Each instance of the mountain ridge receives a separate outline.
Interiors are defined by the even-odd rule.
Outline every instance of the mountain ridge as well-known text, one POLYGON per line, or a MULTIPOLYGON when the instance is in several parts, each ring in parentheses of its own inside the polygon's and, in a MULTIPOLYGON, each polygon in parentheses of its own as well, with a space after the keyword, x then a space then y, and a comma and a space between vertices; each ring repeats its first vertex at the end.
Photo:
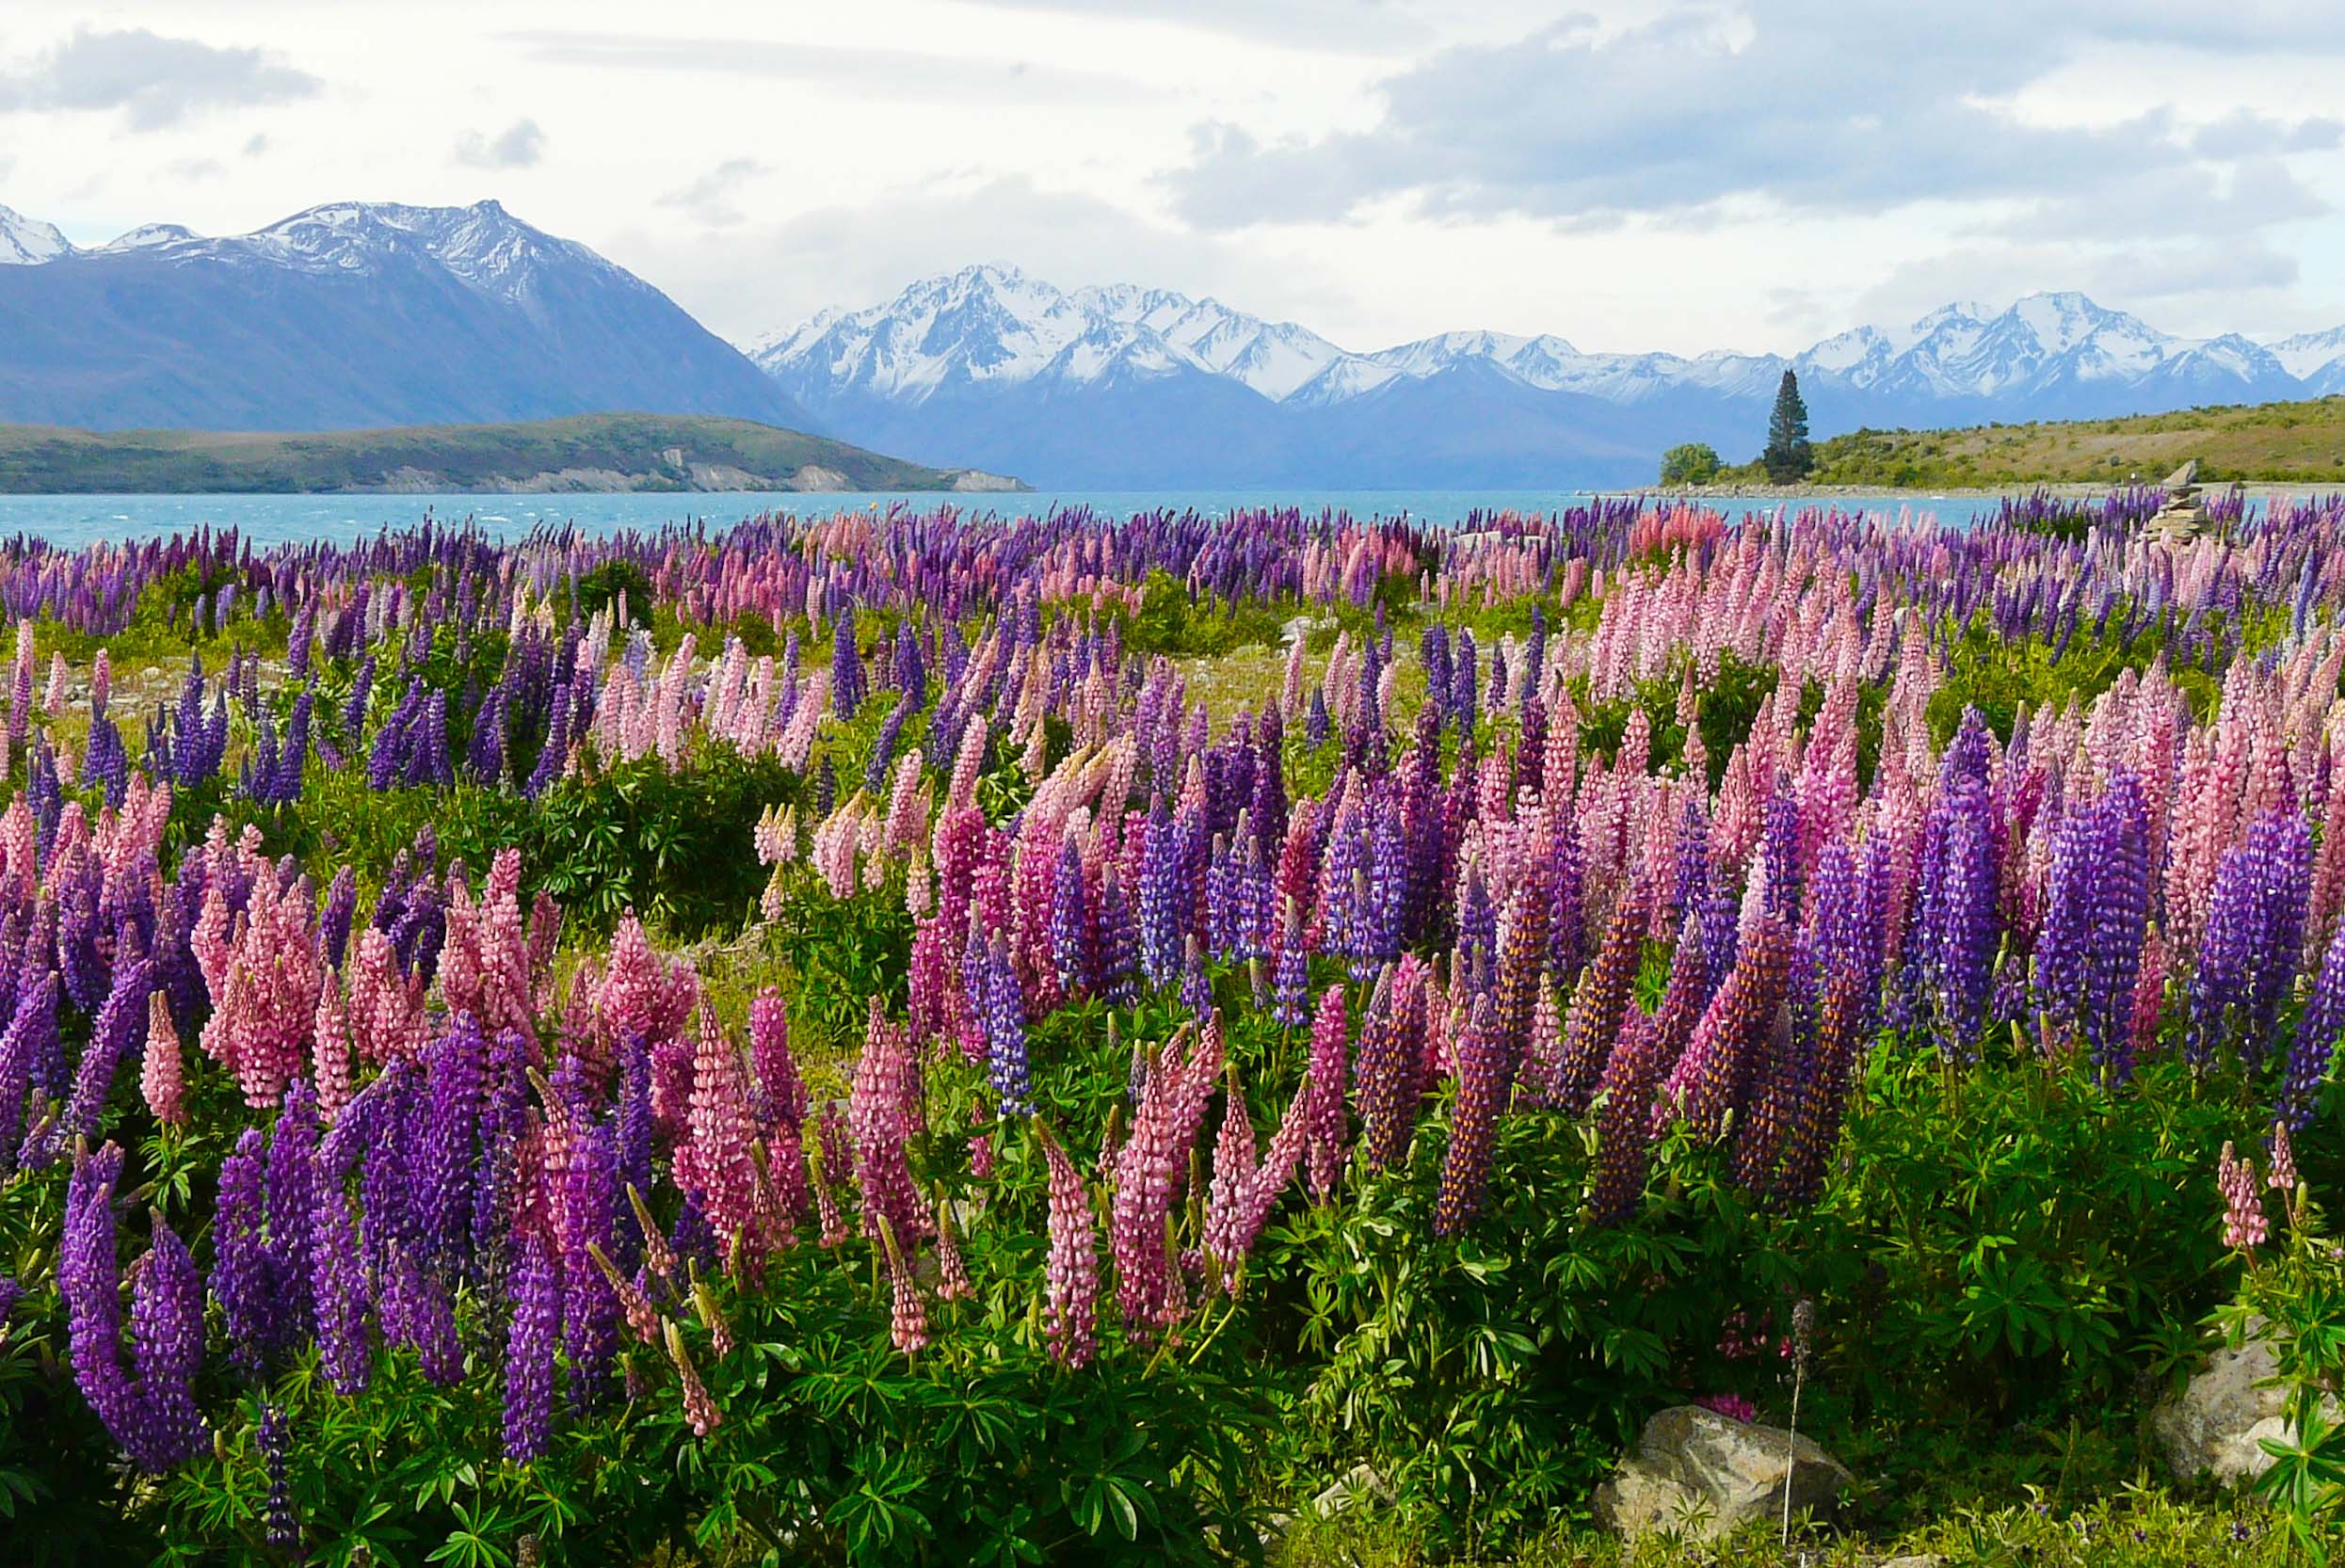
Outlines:
POLYGON ((0 214, 0 251, 21 259, 0 268, 0 421, 88 428, 189 427, 286 431, 526 420, 644 407, 657 413, 726 415, 802 430, 815 422, 771 380, 654 287, 581 244, 538 231, 490 200, 458 208, 338 200, 310 208, 244 235, 203 236, 175 225, 145 225, 105 246, 83 248, 16 213, 0 214))
POLYGON ((829 430, 921 455, 953 448, 973 460, 1069 483, 1119 484, 1173 474, 1181 482, 1421 483, 1624 482, 1647 478, 1661 449, 1685 439, 1755 449, 1781 372, 1797 372, 1820 437, 1866 426, 1968 424, 2015 418, 2106 417, 2223 402, 2256 403, 2345 390, 2345 327, 2261 344, 2234 332, 2202 340, 2174 337, 2072 290, 2027 295, 2000 312, 1966 302, 1944 305, 1902 327, 1851 328, 1794 354, 1582 352, 1566 336, 1460 329, 1366 352, 1346 349, 1297 324, 1256 317, 1210 298, 1121 283, 1064 290, 1009 265, 984 264, 917 280, 879 306, 831 311, 745 344, 745 352, 829 430), (1412 468, 1379 446, 1411 439, 1393 412, 1401 405, 1450 435, 1412 468), (1189 459, 1173 463, 1127 438, 1151 402, 1163 415, 1158 440, 1189 459), (1469 408, 1518 433, 1516 446, 1461 427, 1469 408), (1197 380, 1249 393, 1253 403, 1206 397, 1197 380), (1197 408, 1216 410, 1208 424, 1182 423, 1197 408), (1075 431, 1037 429, 1044 413, 1075 431))

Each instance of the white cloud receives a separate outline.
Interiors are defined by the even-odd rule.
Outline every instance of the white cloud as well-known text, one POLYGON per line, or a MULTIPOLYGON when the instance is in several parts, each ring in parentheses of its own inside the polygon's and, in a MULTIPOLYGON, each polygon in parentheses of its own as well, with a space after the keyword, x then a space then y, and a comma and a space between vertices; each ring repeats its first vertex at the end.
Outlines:
POLYGON ((0 74, 0 110, 122 111, 131 130, 154 132, 203 111, 284 103, 316 94, 322 85, 317 77, 284 64, 276 55, 252 47, 218 47, 196 40, 160 36, 149 30, 97 31, 83 26, 63 42, 0 74))
POLYGON ((508 169, 533 167, 541 160, 546 137, 535 120, 523 117, 491 138, 478 132, 468 132, 459 136, 455 152, 456 161, 467 167, 492 169, 508 169))

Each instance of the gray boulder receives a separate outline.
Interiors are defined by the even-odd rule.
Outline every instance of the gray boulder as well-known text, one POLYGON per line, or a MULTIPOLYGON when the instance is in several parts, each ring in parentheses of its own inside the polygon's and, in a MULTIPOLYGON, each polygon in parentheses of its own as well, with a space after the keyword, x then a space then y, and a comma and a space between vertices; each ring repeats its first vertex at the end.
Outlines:
MULTIPOLYGON (((2204 1474, 2225 1485, 2259 1477, 2274 1461, 2261 1447, 2262 1440, 2289 1441, 2295 1433, 2285 1415, 2289 1392, 2278 1381, 2277 1357, 2259 1322, 2241 1347, 2218 1347, 2180 1394, 2170 1396, 2152 1410, 2149 1430, 2173 1476, 2186 1480, 2204 1474)), ((2332 1419, 2337 1418, 2337 1400, 2328 1398, 2323 1406, 2332 1419)))
POLYGON ((1664 1531, 1701 1541, 1713 1540, 1754 1519, 1781 1518, 1788 1486, 1792 1512, 1827 1512, 1853 1480, 1847 1469, 1813 1441, 1774 1427, 1743 1422, 1696 1405, 1668 1408, 1650 1418, 1641 1433, 1637 1450, 1596 1494, 1593 1506, 1599 1525, 1629 1538, 1664 1531))

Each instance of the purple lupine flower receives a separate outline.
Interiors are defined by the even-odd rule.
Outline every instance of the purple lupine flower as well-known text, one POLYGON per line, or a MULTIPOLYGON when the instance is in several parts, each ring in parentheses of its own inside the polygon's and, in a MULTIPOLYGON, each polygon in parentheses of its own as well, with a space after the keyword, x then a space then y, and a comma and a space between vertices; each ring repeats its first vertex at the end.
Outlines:
POLYGON ((562 1285, 545 1241, 534 1230, 521 1233, 504 1368, 504 1443, 507 1458, 524 1464, 542 1457, 551 1437, 553 1383, 561 1315, 562 1285))
POLYGON ((354 869, 346 863, 338 869, 329 886, 320 916, 318 939, 320 954, 326 966, 339 971, 346 956, 348 939, 356 907, 357 892, 354 869))
POLYGON ((57 979, 53 973, 21 988, 11 1020, 0 1038, 0 1176, 14 1168, 27 1095, 40 1087, 44 1096, 53 1085, 43 1086, 47 1054, 56 1048, 57 979))
MULTIPOLYGON (((2276 1115, 2290 1130, 2301 1132, 2312 1126, 2340 1035, 2345 1033, 2345 921, 2339 921, 2305 1004, 2288 1057, 2276 1115)), ((0 1080, 0 1114, 5 1114, 6 1083, 0 1080)), ((0 1053, 5 1051, 6 1038, 0 1038, 0 1053)))
POLYGON ((2001 936, 1998 915, 2002 845, 1981 763, 1977 773, 1954 765, 1958 754, 1967 755, 1961 733, 1948 752, 1947 779, 1925 822, 1920 887, 1913 936, 1915 979, 1944 1052, 1957 1060, 1973 1054, 1985 1022, 1994 957, 2001 936))
POLYGON ((572 1148, 569 1169, 560 1261, 563 1276, 562 1314, 572 1409, 583 1413, 597 1403, 607 1391, 613 1359, 617 1352, 620 1303, 589 1248, 611 1254, 619 1227, 615 1122, 605 1120, 592 1123, 572 1148))
POLYGON ((1478 724, 1477 670, 1479 655, 1470 629, 1462 629, 1456 638, 1453 680, 1448 696, 1447 708, 1457 723, 1462 735, 1471 735, 1478 724))
POLYGON ((269 1485, 265 1510, 266 1541, 270 1548, 298 1560, 301 1549, 301 1533, 289 1485, 288 1420, 283 1406, 273 1401, 263 1404, 258 1434, 258 1442, 269 1485))
POLYGON ((264 1139, 258 1128, 246 1128, 219 1168, 213 1231, 214 1264, 210 1278, 210 1294, 220 1306, 231 1345, 231 1361, 247 1373, 260 1372, 275 1338, 270 1328, 269 1271, 265 1250, 264 1139))
POLYGON ((971 1007, 980 1022, 986 1046, 988 1073, 1002 1116, 1032 1114, 1031 1082, 1024 1003, 1004 938, 997 933, 989 942, 974 923, 963 959, 962 971, 971 1007))
POLYGON ((1052 961, 1063 986, 1071 994, 1090 989, 1096 981, 1094 957, 1090 950, 1091 922, 1086 910, 1084 876, 1081 855, 1072 837, 1066 841, 1054 871, 1049 925, 1052 961))
POLYGON ((2278 1006, 2292 980, 2301 950, 2311 859, 2310 835, 2301 812, 2288 807, 2273 809, 2250 825, 2243 840, 2225 853, 2217 870, 2190 995, 2192 1014, 2185 1052, 2195 1068, 2207 1066, 2220 1045, 2235 1041, 2242 1061, 2252 1068, 2261 1062, 2278 1006))
POLYGON ((1132 912, 1113 865, 1102 869, 1100 890, 1100 984, 1105 999, 1119 1005, 1129 1004, 1135 997, 1139 968, 1137 933, 1132 912))
POLYGON ((121 1062, 141 1045, 148 1017, 153 968, 151 963, 143 959, 122 966, 92 1024, 62 1121, 62 1137, 97 1138, 104 1105, 121 1062))
POLYGON ((120 1146, 110 1143, 78 1161, 69 1187, 57 1260, 58 1290, 67 1308, 75 1382, 111 1436, 139 1468, 158 1474, 188 1460, 210 1439, 189 1387, 202 1351, 202 1287, 188 1252, 172 1230, 157 1219, 150 1252, 136 1272, 131 1318, 133 1371, 123 1366, 120 1289, 112 1201, 123 1160, 120 1146))
POLYGON ((843 718, 852 717, 865 698, 865 668, 857 648, 855 628, 852 614, 839 615, 834 623, 831 695, 834 712, 843 718))
POLYGON ((2055 831, 2045 916, 2034 956, 2037 1000, 2050 1018, 2074 1030, 2086 1045, 2096 1065, 2115 1082, 2130 1077, 2133 997, 2148 922, 2151 892, 2146 824, 2138 786, 2129 773, 2119 771, 2097 802, 2066 817, 2055 831))

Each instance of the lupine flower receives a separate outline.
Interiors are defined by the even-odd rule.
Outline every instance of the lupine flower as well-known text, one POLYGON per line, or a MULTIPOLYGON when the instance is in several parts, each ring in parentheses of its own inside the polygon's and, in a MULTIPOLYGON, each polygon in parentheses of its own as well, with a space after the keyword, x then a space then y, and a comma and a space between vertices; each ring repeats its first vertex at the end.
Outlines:
POLYGON ((689 1357, 679 1325, 671 1320, 665 1323, 665 1341, 669 1357, 677 1370, 682 1390, 683 1413, 696 1436, 704 1437, 721 1423, 721 1415, 689 1357))
POLYGON ((511 1321, 507 1332, 504 1376, 504 1441, 506 1457, 523 1464, 543 1456, 551 1432, 553 1383, 561 1315, 561 1283, 546 1243, 533 1232, 523 1232, 520 1240, 520 1254, 513 1283, 511 1321))
POLYGON ((2294 1157, 2290 1134, 2285 1122, 2275 1122, 2269 1142, 2269 1188, 2284 1194, 2284 1202, 2289 1201, 2287 1195, 2294 1192, 2300 1179, 2294 1157))
POLYGON ((202 1351, 202 1285, 185 1247, 169 1226, 155 1220, 152 1248, 136 1274, 131 1317, 133 1370, 122 1367, 120 1284, 111 1205, 123 1157, 120 1146, 110 1144, 77 1163, 69 1190, 57 1263, 58 1290, 67 1308, 75 1382, 110 1434, 139 1467, 157 1474, 185 1462, 209 1442, 209 1434, 189 1387, 202 1351))
POLYGON ((1487 999, 1479 1001, 1457 1045, 1457 1090, 1452 1112, 1449 1146, 1444 1160, 1435 1218, 1436 1234, 1449 1237, 1464 1229, 1482 1210, 1495 1146, 1498 1118, 1511 1095, 1512 1085, 1503 1040, 1498 1034, 1487 999))
POLYGON ((1096 1303, 1100 1290, 1095 1215, 1083 1177, 1044 1125, 1037 1120, 1034 1125, 1048 1165, 1048 1259, 1046 1267, 1044 1313, 1045 1339, 1054 1359, 1070 1369, 1087 1367, 1097 1351, 1096 1303))
POLYGON ((265 1510, 266 1542, 272 1549, 299 1560, 301 1545, 300 1524, 293 1503, 288 1472, 288 1426, 285 1410, 281 1404, 270 1402, 263 1405, 258 1440, 269 1486, 265 1510))
POLYGON ((2225 1201, 2224 1236, 2225 1245, 2234 1251, 2250 1252, 2269 1240, 2270 1224, 2261 1202, 2254 1161, 2238 1158, 2234 1144, 2226 1141, 2219 1158, 2218 1185, 2225 1201))

